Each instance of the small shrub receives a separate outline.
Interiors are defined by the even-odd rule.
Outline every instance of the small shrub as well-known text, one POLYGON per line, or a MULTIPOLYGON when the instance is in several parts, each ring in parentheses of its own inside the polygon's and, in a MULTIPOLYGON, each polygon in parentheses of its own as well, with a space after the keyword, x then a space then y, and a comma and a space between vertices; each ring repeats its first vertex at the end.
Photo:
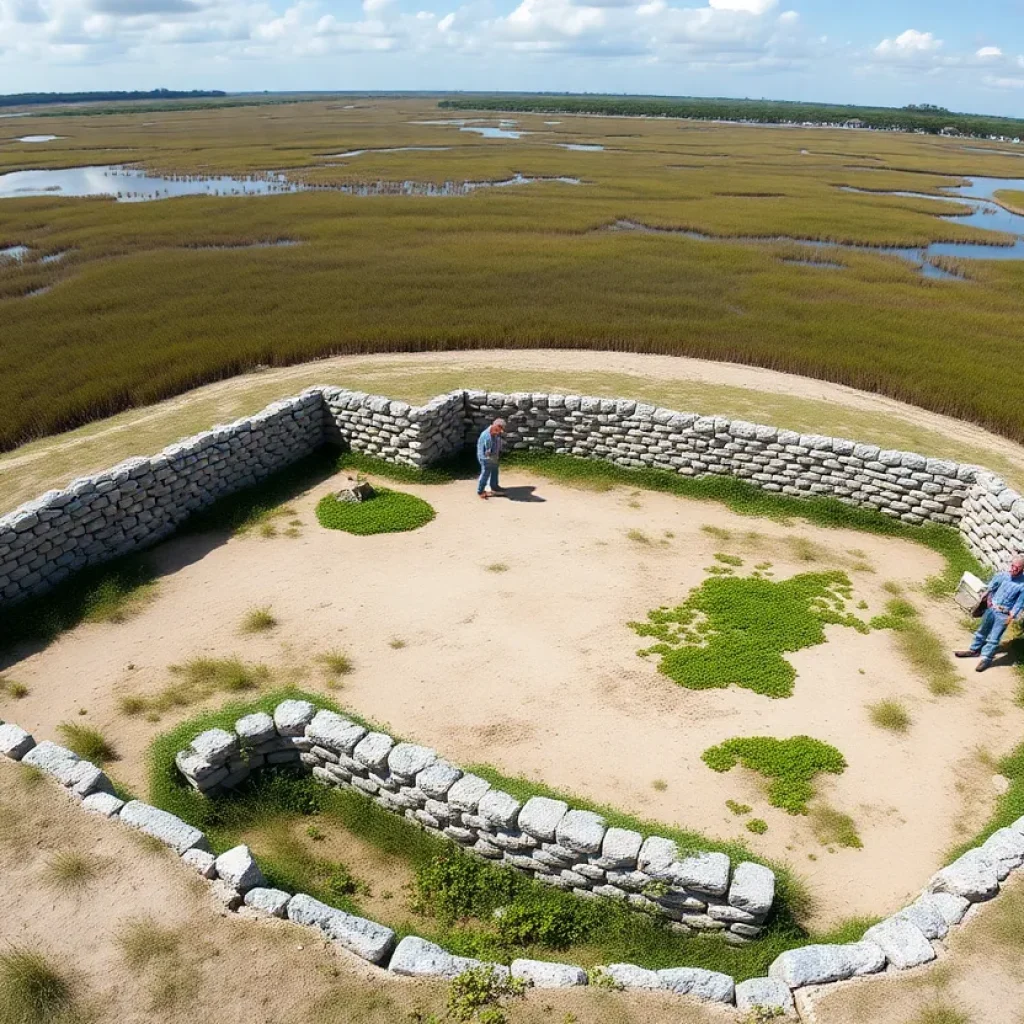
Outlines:
POLYGON ((407 644, 405 640, 400 638, 392 638, 389 642, 389 646, 393 649, 397 650, 405 648, 407 644))
POLYGON ((591 987, 611 991, 621 991, 624 987, 621 983, 615 980, 614 977, 601 968, 598 967, 588 971, 588 982, 591 987))
POLYGON ((749 805, 737 802, 730 799, 725 801, 727 808, 735 815, 739 816, 749 814, 753 808, 749 805))
POLYGON ((118 759, 115 748, 99 731, 91 727, 76 723, 63 723, 58 726, 58 730, 67 747, 84 759, 100 764, 118 759))
POLYGON ((332 495, 325 496, 317 505, 316 514, 319 522, 326 528, 339 530, 358 536, 410 531, 426 525, 435 518, 435 511, 431 505, 419 497, 401 492, 380 489, 373 498, 363 502, 340 502, 332 495))
POLYGON ((117 937, 117 944, 127 964, 134 968, 146 967, 153 962, 176 954, 181 946, 182 938, 181 933, 170 928, 163 927, 150 918, 140 918, 129 921, 123 930, 117 937))
POLYGON ((500 574, 508 571, 509 567, 506 563, 498 562, 490 564, 486 567, 487 571, 493 573, 500 574))
POLYGON ((652 781, 652 787, 655 791, 662 792, 666 791, 668 787, 667 781, 659 778, 652 781))
POLYGON ((735 738, 707 749, 701 757, 713 771, 725 772, 739 764, 770 779, 768 790, 769 803, 793 814, 806 814, 808 801, 814 796, 813 777, 824 772, 840 775, 846 768, 845 757, 834 747, 805 735, 783 740, 772 737, 735 738))
POLYGON ((448 996, 447 1011, 449 1018, 456 1021, 477 1021, 481 1024, 505 1024, 508 1018, 506 1003, 512 999, 521 998, 525 991, 525 983, 520 979, 505 977, 486 964, 465 971, 453 980, 448 996))
POLYGON ((721 541, 728 541, 732 539, 732 531, 709 524, 705 524, 700 527, 701 531, 721 541))
POLYGON ((876 726, 901 734, 907 732, 911 723, 911 717, 904 705, 895 700, 884 700, 869 707, 871 720, 876 726))
POLYGON ((752 818, 746 824, 747 830, 755 834, 763 834, 767 832, 768 828, 767 822, 759 818, 752 818))
POLYGON ((719 562, 725 565, 733 567, 740 567, 744 564, 743 559, 738 556, 728 554, 726 553, 718 552, 714 554, 714 558, 719 562))
POLYGON ((54 854, 45 866, 44 875, 47 884, 61 892, 66 892, 81 888, 98 874, 98 865, 94 858, 77 851, 68 850, 54 854))
POLYGON ((69 981, 40 953, 23 947, 13 946, 0 952, 0 1024, 52 1024, 66 1019, 73 1007, 73 995, 69 981))
POLYGON ((646 546, 650 546, 652 542, 649 536, 641 530, 635 529, 630 529, 627 534, 627 538, 637 544, 646 546))
POLYGON ((272 629, 278 625, 278 621, 268 606, 251 609, 246 613, 241 625, 241 633, 250 634, 265 632, 272 629))

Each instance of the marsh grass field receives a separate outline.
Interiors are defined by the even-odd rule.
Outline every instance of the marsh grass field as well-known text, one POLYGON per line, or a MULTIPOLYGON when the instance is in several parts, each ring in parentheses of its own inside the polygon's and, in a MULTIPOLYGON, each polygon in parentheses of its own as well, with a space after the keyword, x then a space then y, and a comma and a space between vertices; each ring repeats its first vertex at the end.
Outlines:
POLYGON ((0 199, 0 247, 27 246, 26 258, 0 260, 0 450, 250 369, 334 354, 477 348, 592 348, 685 355, 759 365, 852 385, 976 422, 1014 439, 1024 438, 1018 395, 1005 385, 1020 365, 1022 263, 951 259, 962 280, 932 280, 898 257, 838 249, 816 250, 813 258, 841 265, 841 272, 789 262, 808 251, 778 238, 914 247, 934 241, 1008 242, 1012 238, 939 218, 968 208, 922 198, 843 192, 842 187, 934 193, 971 175, 1019 177, 1021 160, 957 139, 838 130, 771 129, 658 119, 516 115, 520 139, 488 139, 454 125, 413 123, 448 118, 433 100, 334 101, 71 117, 20 118, 0 146, 0 172, 132 163, 166 175, 284 174, 319 189, 265 197, 201 196, 135 203, 51 195, 0 199), (516 176, 579 178, 579 184, 545 181, 443 197, 350 195, 330 190, 339 185, 500 181, 516 176), (621 222, 764 242, 705 242, 677 234, 610 230, 621 222), (13 138, 45 132, 61 137, 46 143, 20 143, 13 138), (603 151, 567 150, 564 143, 602 145, 603 151))

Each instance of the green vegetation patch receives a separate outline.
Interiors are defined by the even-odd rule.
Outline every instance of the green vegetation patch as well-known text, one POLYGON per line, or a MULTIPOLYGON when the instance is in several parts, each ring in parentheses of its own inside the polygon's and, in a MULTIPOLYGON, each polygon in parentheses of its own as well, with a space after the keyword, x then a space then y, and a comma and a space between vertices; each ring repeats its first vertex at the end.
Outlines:
POLYGON ((38 951, 18 946, 0 950, 0 1024, 55 1024, 73 1019, 74 1001, 71 985, 63 973, 38 951))
POLYGON ((422 527, 434 519, 436 512, 429 503, 414 495, 380 488, 374 497, 362 502, 341 502, 333 495, 327 495, 317 504, 316 515, 322 526, 360 536, 410 531, 422 527))
POLYGON ((654 638, 659 642, 639 653, 661 655, 659 670, 679 684, 692 689, 723 688, 734 684, 773 698, 791 696, 797 671, 782 655, 825 642, 824 624, 841 624, 867 633, 868 625, 844 609, 851 592, 850 579, 841 571, 797 575, 785 581, 717 576, 706 579, 681 606, 652 610, 646 623, 629 623, 639 635, 654 638))
POLYGON ((63 723, 58 726, 58 731, 67 747, 84 759, 101 765, 117 759, 117 753, 112 743, 105 738, 97 729, 76 723, 63 723))
POLYGON ((701 755, 704 761, 713 771, 726 772, 739 764, 770 779, 768 797, 771 804, 793 814, 808 814, 808 802, 815 794, 813 782, 815 776, 822 773, 841 774, 848 765, 838 748, 804 735, 782 740, 772 737, 733 738, 708 749, 701 755))

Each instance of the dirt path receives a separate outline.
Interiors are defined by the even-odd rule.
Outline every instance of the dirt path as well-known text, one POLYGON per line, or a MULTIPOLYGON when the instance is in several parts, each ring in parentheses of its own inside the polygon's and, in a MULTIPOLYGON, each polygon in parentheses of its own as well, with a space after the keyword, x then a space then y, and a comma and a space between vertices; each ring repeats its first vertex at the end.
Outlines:
MULTIPOLYGON (((740 517, 714 505, 620 488, 600 494, 569 489, 515 473, 504 482, 534 500, 477 502, 471 483, 409 488, 436 506, 437 520, 415 533, 359 538, 320 528, 311 511, 328 482, 292 503, 299 537, 182 538, 157 549, 163 576, 156 601, 124 625, 86 625, 8 668, 31 692, 16 705, 17 721, 51 738, 63 720, 99 726, 123 754, 114 773, 144 792, 144 753, 154 734, 195 710, 179 711, 155 723, 120 713, 118 700, 127 694, 152 696, 175 681, 168 668, 199 656, 265 663, 276 682, 326 688, 317 656, 341 648, 356 666, 334 697, 406 738, 433 746, 458 764, 483 763, 656 820, 746 842, 763 854, 792 864, 819 898, 814 924, 895 910, 941 865, 946 849, 978 827, 993 806, 992 771, 977 753, 1005 754, 1024 734, 1024 712, 1013 705, 1014 672, 965 673, 962 695, 937 698, 901 659, 892 633, 827 626, 828 642, 789 656, 798 673, 793 697, 777 701, 738 687, 699 691, 680 688, 635 652, 648 644, 626 625, 662 605, 678 605, 702 581, 718 550, 738 554, 746 567, 768 560, 777 579, 832 566, 849 570, 863 618, 882 612, 892 580, 909 589, 942 566, 938 556, 910 542, 740 517), (820 783, 822 800, 855 820, 865 846, 860 851, 821 843, 812 820, 768 806, 761 777, 739 770, 716 774, 700 761, 704 749, 732 737, 809 735, 839 747, 850 764, 845 774, 820 783), (904 701, 914 722, 906 736, 895 736, 871 724, 866 706, 888 697, 904 701), (280 624, 265 634, 243 637, 239 627, 248 609, 269 605, 280 624), (767 834, 755 837, 726 806, 727 799, 747 804, 769 824, 767 834), (701 528, 732 531, 728 541, 701 528)), ((927 623, 952 644, 961 636, 957 610, 916 595, 927 623)))
POLYGON ((49 489, 133 455, 151 454, 187 435, 251 413, 274 400, 315 384, 337 384, 418 402, 456 387, 484 387, 507 390, 551 390, 637 398, 677 409, 720 414, 810 432, 823 433, 987 465, 1024 488, 1024 448, 973 425, 845 386, 759 368, 677 357, 604 352, 536 350, 485 351, 339 357, 230 378, 145 409, 131 411, 72 432, 31 443, 0 457, 0 513, 49 489))

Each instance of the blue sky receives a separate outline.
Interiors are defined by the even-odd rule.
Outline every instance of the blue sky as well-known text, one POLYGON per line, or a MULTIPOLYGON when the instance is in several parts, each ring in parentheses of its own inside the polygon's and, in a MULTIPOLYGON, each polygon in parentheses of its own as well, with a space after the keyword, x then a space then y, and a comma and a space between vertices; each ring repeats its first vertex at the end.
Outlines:
POLYGON ((555 90, 767 97, 894 105, 927 101, 956 109, 1024 116, 1024 0, 979 0, 969 8, 938 0, 865 0, 841 5, 823 0, 0 0, 0 92, 169 87, 238 90, 332 89, 555 90))

